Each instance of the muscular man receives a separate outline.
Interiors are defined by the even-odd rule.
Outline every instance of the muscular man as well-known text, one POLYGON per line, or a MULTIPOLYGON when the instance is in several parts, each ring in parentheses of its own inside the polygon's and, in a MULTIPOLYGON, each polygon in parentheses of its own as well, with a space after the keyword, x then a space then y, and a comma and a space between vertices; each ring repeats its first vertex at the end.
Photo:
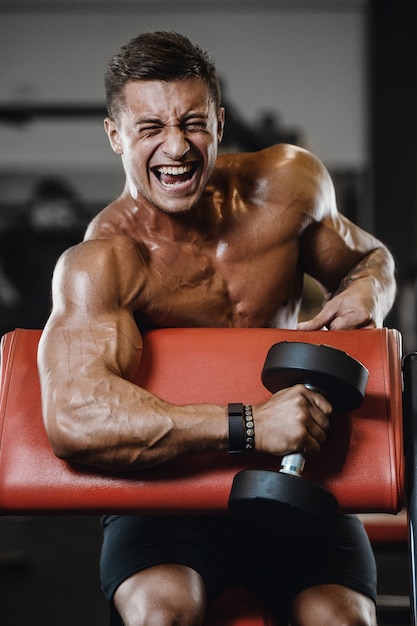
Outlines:
MULTIPOLYGON (((338 214, 331 179, 321 162, 307 151, 290 145, 277 145, 257 153, 217 155, 225 120, 215 70, 207 54, 177 33, 146 33, 130 41, 108 64, 106 79, 108 115, 104 125, 113 151, 121 157, 127 178, 123 193, 91 222, 83 242, 67 251, 58 262, 53 280, 53 310, 40 343, 39 362, 45 423, 54 451, 59 457, 101 468, 125 470, 150 467, 178 456, 228 450, 227 407, 210 405, 172 406, 130 382, 141 360, 141 334, 151 327, 296 327, 305 272, 320 282, 328 299, 316 317, 301 324, 303 329, 346 329, 379 327, 393 303, 395 291, 393 259, 383 244, 338 214)), ((111 605, 113 624, 140 625, 201 625, 207 603, 228 584, 241 582, 269 594, 294 626, 375 625, 375 564, 363 528, 355 517, 340 515, 334 537, 291 537, 291 529, 269 532, 260 521, 251 528, 250 550, 245 550, 247 529, 231 517, 192 517, 108 516, 103 522, 105 533, 102 560, 103 586, 111 605)), ((325 440, 331 406, 322 396, 300 385, 278 392, 263 405, 253 406, 256 450, 281 456, 291 451, 317 452, 325 440)))

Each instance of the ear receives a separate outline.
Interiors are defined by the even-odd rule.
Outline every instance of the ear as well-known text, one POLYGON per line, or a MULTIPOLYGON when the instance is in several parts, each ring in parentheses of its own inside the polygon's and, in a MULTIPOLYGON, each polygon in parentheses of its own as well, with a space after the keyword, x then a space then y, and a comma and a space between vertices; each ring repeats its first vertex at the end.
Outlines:
POLYGON ((119 155, 123 154, 123 149, 122 144, 117 126, 114 120, 107 117, 104 121, 104 128, 107 135, 109 139, 110 144, 114 152, 119 155))
POLYGON ((222 106, 219 110, 218 121, 217 134, 218 142, 220 143, 222 139, 223 135, 225 119, 225 110, 222 106))

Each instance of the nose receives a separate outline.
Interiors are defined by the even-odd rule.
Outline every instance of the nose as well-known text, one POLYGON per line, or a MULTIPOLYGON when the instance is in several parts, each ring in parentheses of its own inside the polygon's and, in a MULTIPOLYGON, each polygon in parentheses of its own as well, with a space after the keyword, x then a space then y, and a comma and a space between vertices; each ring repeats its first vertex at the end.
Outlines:
POLYGON ((190 149, 190 146, 186 138, 183 130, 178 125, 174 125, 165 127, 165 138, 163 148, 164 153, 172 159, 177 160, 181 159, 190 149))

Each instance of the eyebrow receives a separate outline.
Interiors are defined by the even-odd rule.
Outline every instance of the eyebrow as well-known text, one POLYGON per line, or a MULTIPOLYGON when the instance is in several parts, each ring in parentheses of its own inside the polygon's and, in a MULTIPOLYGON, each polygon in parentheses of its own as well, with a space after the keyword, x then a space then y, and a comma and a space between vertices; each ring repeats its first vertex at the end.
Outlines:
POLYGON ((145 124, 152 123, 159 124, 163 125, 163 121, 158 118, 154 117, 143 117, 145 118, 140 118, 135 121, 135 125, 137 126, 141 124, 145 124))

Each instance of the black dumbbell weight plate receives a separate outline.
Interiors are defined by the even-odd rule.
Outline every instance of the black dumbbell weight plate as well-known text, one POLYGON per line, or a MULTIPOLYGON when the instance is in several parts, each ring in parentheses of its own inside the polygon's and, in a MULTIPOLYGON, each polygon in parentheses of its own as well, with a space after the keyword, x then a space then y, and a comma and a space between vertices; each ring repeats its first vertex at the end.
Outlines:
POLYGON ((268 352, 262 374, 262 381, 266 388, 273 393, 296 384, 304 384, 317 390, 327 397, 336 412, 353 410, 359 406, 363 400, 368 378, 368 370, 358 361, 341 350, 325 345, 318 345, 301 342, 291 342, 285 341, 273 345, 268 352))
POLYGON ((238 473, 234 478, 229 501, 229 509, 231 513, 245 518, 261 518, 293 525, 297 527, 308 525, 317 527, 327 528, 332 525, 338 510, 338 502, 334 495, 319 485, 315 484, 293 475, 264 470, 245 470, 238 473))

